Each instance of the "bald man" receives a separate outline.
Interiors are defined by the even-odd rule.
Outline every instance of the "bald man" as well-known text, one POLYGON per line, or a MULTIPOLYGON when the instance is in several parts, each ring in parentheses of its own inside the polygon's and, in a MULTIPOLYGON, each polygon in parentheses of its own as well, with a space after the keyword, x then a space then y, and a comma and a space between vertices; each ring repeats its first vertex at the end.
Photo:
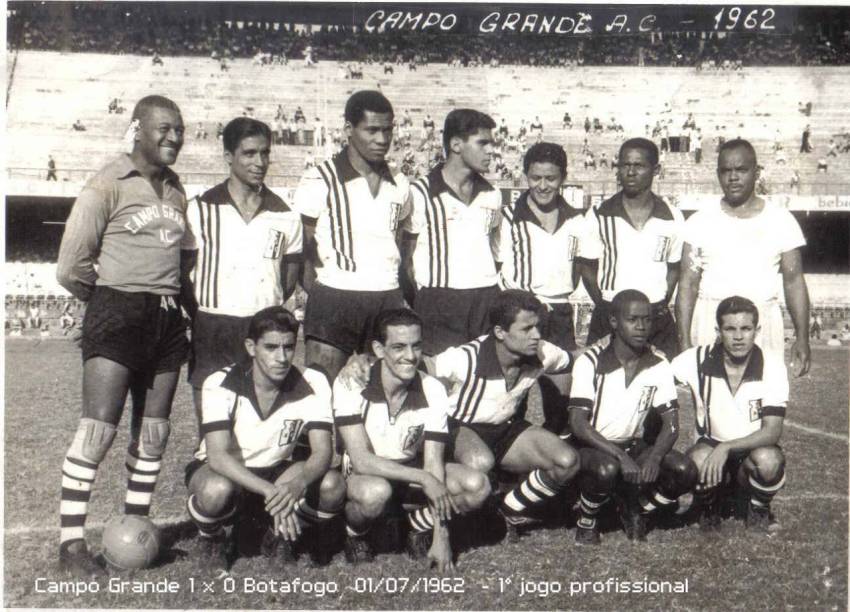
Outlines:
POLYGON ((89 499, 99 465, 113 442, 129 390, 133 395, 133 415, 126 464, 129 472, 124 513, 147 516, 170 429, 169 415, 180 368, 187 356, 188 345, 181 313, 180 294, 181 243, 185 227, 186 196, 177 175, 167 167, 175 163, 183 143, 184 125, 178 105, 165 97, 154 95, 141 99, 134 109, 127 137, 132 139, 132 151, 111 161, 88 181, 74 204, 65 228, 59 254, 57 276, 61 285, 87 305, 82 331, 83 381, 83 413, 62 467, 61 526, 59 557, 60 568, 82 578, 105 573, 88 551, 83 535, 89 499))

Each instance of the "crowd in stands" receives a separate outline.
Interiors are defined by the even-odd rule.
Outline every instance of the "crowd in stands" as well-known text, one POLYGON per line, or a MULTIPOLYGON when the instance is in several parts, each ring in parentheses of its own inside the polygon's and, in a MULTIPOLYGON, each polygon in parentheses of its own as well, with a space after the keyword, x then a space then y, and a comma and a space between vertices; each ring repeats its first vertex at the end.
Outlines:
POLYGON ((226 70, 226 58, 252 58, 259 64, 285 63, 291 59, 303 59, 307 64, 323 60, 385 64, 385 73, 402 64, 411 70, 425 62, 445 62, 457 66, 492 66, 510 64, 552 66, 589 65, 636 65, 693 66, 703 69, 734 69, 746 65, 850 65, 850 31, 830 38, 819 33, 800 31, 790 35, 766 35, 739 33, 708 37, 696 32, 668 33, 650 32, 630 35, 577 37, 573 36, 504 34, 438 34, 434 32, 372 33, 328 25, 313 33, 292 23, 240 23, 208 20, 197 13, 178 20, 146 5, 122 4, 116 8, 102 3, 74 4, 69 18, 49 5, 29 5, 24 13, 13 12, 8 19, 8 45, 13 48, 91 52, 149 54, 155 64, 164 64, 168 55, 197 55, 213 57, 226 70))

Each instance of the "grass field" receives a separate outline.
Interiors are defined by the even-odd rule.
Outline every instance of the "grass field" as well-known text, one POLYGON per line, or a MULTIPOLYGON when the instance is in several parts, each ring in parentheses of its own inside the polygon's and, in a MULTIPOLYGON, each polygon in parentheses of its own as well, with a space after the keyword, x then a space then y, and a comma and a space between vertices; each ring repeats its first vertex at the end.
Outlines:
MULTIPOLYGON (((842 610, 847 608, 848 502, 848 351, 815 348, 812 373, 793 383, 788 422, 782 442, 788 461, 788 483, 773 505, 783 529, 775 538, 747 532, 739 521, 726 520, 721 537, 706 537, 693 525, 659 527, 650 533, 648 544, 631 544, 613 524, 604 534, 601 548, 577 548, 571 518, 539 528, 515 544, 495 542, 465 548, 459 555, 456 574, 441 582, 400 554, 383 554, 374 564, 352 570, 339 552, 329 567, 314 570, 304 561, 283 570, 269 569, 260 557, 238 559, 228 581, 217 580, 194 558, 195 536, 185 516, 182 470, 192 453, 196 435, 188 385, 181 384, 175 401, 172 436, 154 501, 153 516, 164 525, 164 537, 169 546, 163 562, 153 569, 88 586, 100 588, 97 593, 45 593, 50 581, 64 579, 53 567, 57 543, 60 467, 79 414, 81 368, 78 349, 67 340, 6 340, 4 607, 184 608, 509 609, 655 610, 659 609, 842 610), (172 593, 133 593, 132 588, 162 588, 170 580, 172 593), (278 591, 259 593, 251 584, 278 591)), ((122 509, 125 477, 123 449, 127 444, 126 416, 112 450, 102 465, 91 501, 88 536, 91 546, 99 548, 99 526, 122 509)), ((685 447, 692 431, 690 400, 681 393, 683 430, 677 447, 685 447)))

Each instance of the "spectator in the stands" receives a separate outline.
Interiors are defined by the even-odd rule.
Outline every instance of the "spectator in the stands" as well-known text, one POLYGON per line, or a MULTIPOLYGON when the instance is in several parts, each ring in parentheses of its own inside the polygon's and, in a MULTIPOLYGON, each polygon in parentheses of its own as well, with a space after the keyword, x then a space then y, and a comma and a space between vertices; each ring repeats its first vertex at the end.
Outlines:
POLYGON ((75 131, 86 131, 86 127, 85 126, 80 119, 77 119, 72 125, 72 129, 75 131))
POLYGON ((47 172, 46 181, 58 181, 56 170, 56 164, 54 158, 49 154, 47 165, 47 172))

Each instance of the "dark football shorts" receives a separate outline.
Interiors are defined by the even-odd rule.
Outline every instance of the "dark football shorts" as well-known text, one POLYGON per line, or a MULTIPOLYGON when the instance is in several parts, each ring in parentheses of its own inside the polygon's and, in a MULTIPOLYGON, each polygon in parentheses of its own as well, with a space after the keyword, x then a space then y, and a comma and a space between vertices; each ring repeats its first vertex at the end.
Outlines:
POLYGON ((496 467, 500 464, 505 455, 520 435, 532 425, 523 418, 516 416, 502 424, 478 423, 464 423, 450 417, 448 421, 453 455, 457 436, 461 426, 467 427, 477 434, 488 448, 493 452, 496 467))
POLYGON ((489 309, 500 291, 497 285, 489 287, 466 289, 434 288, 423 287, 416 293, 415 310, 423 320, 423 350, 428 355, 436 355, 453 346, 459 346, 488 332, 490 328, 489 319, 489 309))
POLYGON ((543 339, 567 351, 572 351, 576 349, 575 332, 573 317, 573 306, 569 303, 555 303, 541 309, 540 326, 541 335, 543 339))
POLYGON ((143 292, 134 293, 117 290, 103 286, 97 286, 86 308, 82 331, 82 351, 83 361, 98 356, 114 361, 134 371, 155 374, 179 370, 187 358, 189 345, 180 304, 179 296, 166 296, 143 292))
POLYGON ((304 323, 304 334, 306 339, 314 339, 333 346, 348 354, 356 352, 364 352, 370 348, 370 343, 374 336, 374 326, 377 315, 384 310, 405 307, 401 289, 396 289, 385 291, 362 291, 342 290, 315 283, 312 288, 307 300, 304 323))
MULTIPOLYGON (((652 328, 648 342, 664 353, 667 358, 671 359, 679 353, 679 348, 677 326, 668 305, 662 301, 651 305, 652 315, 652 328)), ((593 309, 589 326, 587 341, 587 346, 612 333, 609 319, 611 303, 603 301, 593 309)))
POLYGON ((192 329, 191 351, 189 359, 188 380, 193 387, 200 388, 207 377, 213 373, 231 364, 248 360, 248 355, 244 346, 251 317, 239 317, 208 313, 198 310, 193 320, 192 329))

